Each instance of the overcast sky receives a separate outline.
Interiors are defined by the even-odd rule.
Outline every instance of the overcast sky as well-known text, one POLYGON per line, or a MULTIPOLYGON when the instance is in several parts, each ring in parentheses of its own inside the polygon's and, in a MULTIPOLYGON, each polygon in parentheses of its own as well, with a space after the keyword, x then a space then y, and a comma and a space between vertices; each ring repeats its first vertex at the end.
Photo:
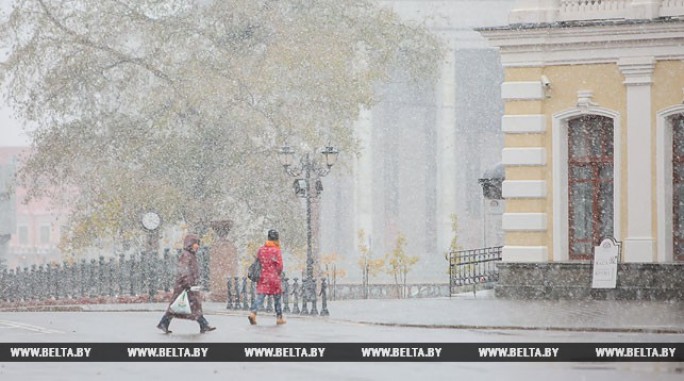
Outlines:
POLYGON ((0 108, 0 146, 29 146, 29 138, 24 134, 20 123, 11 117, 11 110, 3 104, 0 108))

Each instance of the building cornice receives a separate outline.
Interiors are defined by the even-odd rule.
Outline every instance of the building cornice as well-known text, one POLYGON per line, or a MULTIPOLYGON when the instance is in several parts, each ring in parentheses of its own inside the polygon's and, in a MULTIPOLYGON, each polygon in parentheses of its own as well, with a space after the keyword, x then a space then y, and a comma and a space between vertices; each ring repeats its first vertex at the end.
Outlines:
POLYGON ((570 64, 614 63, 626 57, 652 57, 656 60, 684 60, 684 20, 668 20, 670 21, 646 22, 596 23, 550 24, 521 27, 483 28, 478 30, 492 45, 500 49, 503 67, 538 66, 570 64))

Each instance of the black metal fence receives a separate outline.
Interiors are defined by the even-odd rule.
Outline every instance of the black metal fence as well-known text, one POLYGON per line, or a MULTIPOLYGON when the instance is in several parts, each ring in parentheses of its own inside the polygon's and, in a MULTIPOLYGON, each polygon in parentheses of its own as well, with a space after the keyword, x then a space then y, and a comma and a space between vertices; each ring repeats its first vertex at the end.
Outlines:
POLYGON ((491 283, 498 281, 498 273, 497 264, 501 259, 502 246, 468 250, 453 251, 449 253, 449 265, 450 293, 454 294, 463 286, 491 283))
MULTIPOLYGON (((303 285, 303 280, 300 285, 299 278, 293 278, 291 283, 289 278, 283 276, 282 281, 282 309, 284 313, 327 316, 329 313, 327 306, 328 296, 328 284, 326 278, 322 278, 320 288, 316 287, 316 279, 314 279, 314 288, 318 289, 317 293, 310 302, 304 300, 305 291, 303 285), (317 307, 317 301, 319 296, 321 299, 322 308, 319 314, 317 307)), ((227 281, 227 303, 226 308, 229 310, 249 310, 256 295, 256 283, 250 281, 245 277, 235 277, 227 281)), ((265 300, 266 305, 258 307, 259 311, 274 312, 273 297, 269 296, 265 300)))
MULTIPOLYGON (((54 299, 69 299, 89 297, 110 297, 147 295, 153 296, 162 291, 167 292, 173 288, 176 264, 180 252, 166 249, 161 257, 144 253, 131 255, 127 258, 123 255, 106 259, 101 255, 99 259, 83 260, 72 263, 52 264, 0 270, 0 301, 20 301, 54 299)), ((198 261, 202 270, 202 286, 208 286, 208 251, 204 249, 198 253, 198 261)))
MULTIPOLYGON (((162 256, 141 253, 127 257, 123 255, 106 259, 102 257, 88 261, 84 259, 78 262, 25 267, 13 269, 4 269, 0 271, 0 303, 39 301, 49 300, 67 302, 75 299, 110 297, 114 298, 127 297, 145 297, 149 301, 156 301, 172 290, 175 282, 177 262, 180 251, 165 249, 162 256)), ((297 277, 291 283, 289 278, 283 277, 283 313, 319 314, 316 305, 317 297, 321 297, 322 309, 319 315, 328 315, 327 304, 327 281, 323 279, 319 288, 320 292, 308 303, 303 302, 303 289, 297 277)), ((249 309, 255 297, 255 284, 246 278, 227 278, 228 295, 227 302, 227 309, 249 309)), ((209 279, 209 250, 203 247, 197 254, 200 271, 201 286, 207 291, 211 291, 209 279)), ((267 305, 260 308, 266 311, 273 311, 272 298, 267 298, 267 305)))

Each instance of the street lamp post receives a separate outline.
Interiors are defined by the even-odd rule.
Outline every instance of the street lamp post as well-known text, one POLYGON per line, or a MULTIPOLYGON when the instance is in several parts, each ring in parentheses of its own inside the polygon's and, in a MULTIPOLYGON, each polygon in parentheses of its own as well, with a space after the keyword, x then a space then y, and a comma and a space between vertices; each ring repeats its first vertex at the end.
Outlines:
POLYGON ((298 166, 293 166, 294 161, 295 151, 290 147, 286 145, 280 149, 279 154, 281 162, 287 174, 296 178, 293 184, 295 193, 299 197, 304 198, 306 202, 307 244, 306 274, 303 280, 304 295, 303 302, 302 314, 309 314, 307 306, 308 301, 312 303, 311 315, 318 315, 316 304, 316 289, 313 274, 314 255, 312 245, 312 200, 318 197, 323 189, 320 178, 326 176, 330 171, 331 167, 335 164, 339 151, 332 146, 328 146, 320 152, 323 155, 324 161, 323 165, 317 161, 308 153, 301 155, 298 166))

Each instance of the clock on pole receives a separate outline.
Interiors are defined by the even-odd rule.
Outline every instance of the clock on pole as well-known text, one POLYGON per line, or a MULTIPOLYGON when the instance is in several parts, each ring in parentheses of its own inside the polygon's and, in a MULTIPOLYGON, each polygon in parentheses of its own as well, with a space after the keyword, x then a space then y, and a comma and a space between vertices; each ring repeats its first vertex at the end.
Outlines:
POLYGON ((161 223, 161 218, 159 214, 153 211, 148 211, 142 215, 141 221, 143 228, 149 232, 154 232, 160 227, 161 223))

